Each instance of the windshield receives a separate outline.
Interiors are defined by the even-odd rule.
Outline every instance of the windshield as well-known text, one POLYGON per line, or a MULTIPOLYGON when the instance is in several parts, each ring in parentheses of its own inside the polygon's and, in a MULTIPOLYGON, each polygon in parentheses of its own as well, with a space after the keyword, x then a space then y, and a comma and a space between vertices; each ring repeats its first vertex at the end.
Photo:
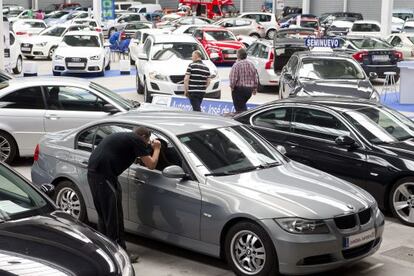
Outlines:
POLYGON ((299 70, 299 78, 314 79, 318 80, 321 79, 364 79, 365 75, 359 65, 356 64, 353 60, 347 59, 326 58, 316 57, 302 59, 302 64, 299 70))
POLYGON ((65 43, 69 46, 76 47, 100 47, 99 37, 98 36, 90 35, 68 35, 64 36, 63 41, 65 43))
POLYGON ((50 36, 59 37, 63 34, 66 29, 65 27, 52 27, 47 29, 46 29, 42 31, 39 35, 50 36))
POLYGON ((357 32, 380 32, 380 28, 379 26, 375 24, 365 23, 354 23, 352 27, 352 31, 357 32))
POLYGON ((350 40, 357 48, 362 49, 391 49, 392 47, 391 45, 384 41, 379 39, 373 38, 359 38, 357 39, 350 39, 350 40))
POLYGON ((134 108, 134 103, 125 99, 112 91, 94 82, 91 82, 90 84, 90 88, 92 88, 94 90, 99 92, 117 103, 118 104, 124 109, 127 110, 131 110, 129 109, 134 108))
POLYGON ((397 112, 384 107, 381 108, 377 107, 367 107, 362 109, 345 112, 344 115, 353 126, 368 140, 373 144, 392 143, 409 139, 414 137, 414 122, 397 112))
POLYGON ((205 34, 205 39, 208 41, 234 41, 238 40, 236 38, 231 32, 227 31, 205 31, 204 36, 205 34))
POLYGON ((413 16, 413 13, 406 13, 402 12, 400 13, 393 13, 393 16, 396 17, 401 18, 399 19, 405 20, 409 18, 413 18, 414 14, 413 16))
POLYGON ((301 21, 300 24, 301 27, 308 28, 318 29, 319 25, 317 21, 301 21))
POLYGON ((174 57, 177 58, 187 60, 191 60, 192 54, 195 50, 199 50, 202 54, 202 60, 206 60, 208 59, 204 52, 204 51, 200 45, 196 43, 167 43, 163 44, 154 44, 152 51, 152 60, 168 60, 174 57))
POLYGON ((205 174, 220 175, 236 174, 261 168, 266 168, 273 165, 281 164, 282 158, 275 149, 260 139, 246 128, 239 126, 234 127, 228 127, 208 130, 182 135, 178 139, 195 155, 202 164, 209 172, 205 174))
POLYGON ((45 211, 39 212, 43 207, 50 208, 49 212, 54 210, 40 194, 22 179, 3 165, 0 165, 0 221, 4 221, 23 218, 43 213, 45 211))

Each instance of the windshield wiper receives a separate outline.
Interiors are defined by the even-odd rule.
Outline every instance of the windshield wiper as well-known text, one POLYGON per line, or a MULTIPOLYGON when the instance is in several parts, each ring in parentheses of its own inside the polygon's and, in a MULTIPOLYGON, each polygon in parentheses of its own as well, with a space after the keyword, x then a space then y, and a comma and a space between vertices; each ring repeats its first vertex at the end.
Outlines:
POLYGON ((232 170, 220 172, 211 173, 209 174, 205 174, 205 176, 226 176, 233 175, 246 172, 253 171, 259 169, 265 169, 277 166, 282 164, 279 162, 273 162, 269 163, 266 163, 255 166, 251 166, 243 168, 232 170))

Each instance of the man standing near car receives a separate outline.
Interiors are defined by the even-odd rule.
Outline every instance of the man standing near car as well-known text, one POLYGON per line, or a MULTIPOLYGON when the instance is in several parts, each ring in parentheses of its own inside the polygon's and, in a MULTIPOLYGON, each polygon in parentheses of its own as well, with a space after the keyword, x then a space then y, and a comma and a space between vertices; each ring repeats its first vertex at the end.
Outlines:
POLYGON ((247 60, 247 53, 244 48, 240 48, 237 52, 237 61, 232 67, 230 74, 230 86, 232 93, 233 104, 235 108, 236 114, 247 110, 246 102, 251 98, 252 94, 254 95, 257 93, 258 79, 258 75, 257 71, 255 67, 251 62, 247 60))
MULTIPOLYGON (((156 168, 158 161, 161 146, 160 142, 156 140, 150 143, 150 139, 151 133, 147 128, 139 127, 130 132, 121 132, 111 134, 102 140, 98 146, 92 153, 89 159, 88 166, 88 180, 96 210, 98 214, 98 231, 105 235, 125 249, 123 212, 122 207, 122 191, 120 183, 118 181, 118 176, 132 165, 139 156, 146 167, 152 170, 156 168), (154 152, 151 154, 151 147, 154 152)), ((134 254, 130 254, 131 262, 136 262, 138 256, 134 254)))
POLYGON ((194 112, 195 111, 201 112, 201 104, 203 100, 207 88, 210 84, 210 71, 208 67, 202 62, 202 54, 198 49, 192 53, 192 63, 188 66, 186 74, 184 80, 184 95, 189 98, 191 104, 194 112))

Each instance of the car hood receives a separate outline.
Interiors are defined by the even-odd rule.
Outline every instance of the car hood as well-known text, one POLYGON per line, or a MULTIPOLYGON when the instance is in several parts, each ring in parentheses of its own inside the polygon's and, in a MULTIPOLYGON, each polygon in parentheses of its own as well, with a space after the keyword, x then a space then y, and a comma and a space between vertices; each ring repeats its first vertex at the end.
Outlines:
POLYGON ((339 96, 365 98, 369 98, 373 92, 373 88, 371 84, 368 80, 319 80, 313 81, 300 81, 302 88, 302 92, 310 96, 330 96, 328 95, 339 96))
POLYGON ((229 40, 231 41, 209 41, 208 44, 222 49, 227 48, 234 49, 238 49, 242 47, 244 47, 243 43, 239 41, 235 41, 229 40))
POLYGON ((70 275, 114 275, 109 273, 109 267, 111 262, 114 267, 119 267, 113 255, 118 251, 114 244, 90 228, 78 222, 68 214, 58 211, 50 214, 32 217, 31 218, 5 222, 0 225, 0 253, 9 252, 13 255, 18 256, 24 259, 30 259, 44 264, 48 266, 65 272, 70 271, 70 275))
MULTIPOLYGON (((189 60, 185 60, 178 58, 174 57, 168 60, 159 61, 153 60, 149 63, 148 64, 148 68, 147 68, 149 73, 153 72, 157 72, 157 73, 169 76, 170 75, 185 75, 186 72, 189 64, 193 61, 189 60), (171 64, 174 64, 174 70, 171 70, 171 64)), ((217 75, 217 69, 215 65, 209 60, 204 60, 203 62, 209 69, 211 74, 216 73, 217 75)))
MULTIPOLYGON (((384 144, 380 144, 374 145, 375 148, 386 154, 394 156, 400 158, 408 159, 414 162, 414 138, 408 140, 400 142, 394 143, 384 144)), ((410 170, 414 170, 414 163, 410 165, 410 170)))
POLYGON ((40 35, 36 35, 38 36, 33 36, 22 40, 22 43, 29 43, 34 44, 46 42, 55 41, 59 41, 63 38, 59 37, 50 36, 40 35))
MULTIPOLYGON (((258 215, 260 219, 272 217, 272 218, 283 217, 298 217, 310 219, 327 219, 353 211, 363 209, 374 204, 375 201, 371 195, 354 185, 323 172, 293 161, 290 161, 283 165, 271 168, 229 176, 211 178, 212 181, 217 181, 225 187, 229 187, 231 194, 243 197, 247 197, 249 201, 259 202, 266 208, 273 210, 273 214, 265 212, 258 215)), ((240 205, 240 210, 244 207, 240 205)))
POLYGON ((56 49, 55 53, 56 55, 60 55, 66 57, 84 57, 89 58, 89 57, 102 54, 102 52, 100 48, 94 47, 74 47, 64 46, 60 46, 56 49))

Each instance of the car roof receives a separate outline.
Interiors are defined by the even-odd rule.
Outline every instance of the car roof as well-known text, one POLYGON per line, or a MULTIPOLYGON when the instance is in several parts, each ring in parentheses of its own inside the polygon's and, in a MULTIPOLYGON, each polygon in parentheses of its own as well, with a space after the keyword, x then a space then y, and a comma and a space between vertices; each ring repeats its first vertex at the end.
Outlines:
MULTIPOLYGON (((9 88, 16 90, 20 88, 29 87, 39 86, 60 85, 88 87, 90 85, 91 81, 85 79, 70 77, 35 77, 31 78, 14 78, 7 81, 7 85, 3 86, 9 88)), ((4 90, 4 89, 0 89, 0 95, 4 90)))
POLYGON ((179 110, 141 110, 137 110, 131 111, 114 116, 106 120, 100 122, 111 121, 112 123, 114 119, 127 123, 135 124, 140 123, 152 126, 152 127, 165 130, 176 135, 179 135, 223 127, 235 126, 241 124, 229 118, 226 118, 221 116, 205 114, 206 113, 190 112, 186 112, 179 110))
POLYGON ((155 43, 176 42, 182 42, 187 43, 192 42, 196 42, 195 38, 192 36, 187 35, 183 34, 172 35, 168 34, 158 34, 156 35, 152 35, 153 38, 155 43))
POLYGON ((225 28, 220 26, 216 27, 204 26, 204 28, 201 24, 200 27, 197 29, 201 29, 203 31, 229 31, 225 28))

